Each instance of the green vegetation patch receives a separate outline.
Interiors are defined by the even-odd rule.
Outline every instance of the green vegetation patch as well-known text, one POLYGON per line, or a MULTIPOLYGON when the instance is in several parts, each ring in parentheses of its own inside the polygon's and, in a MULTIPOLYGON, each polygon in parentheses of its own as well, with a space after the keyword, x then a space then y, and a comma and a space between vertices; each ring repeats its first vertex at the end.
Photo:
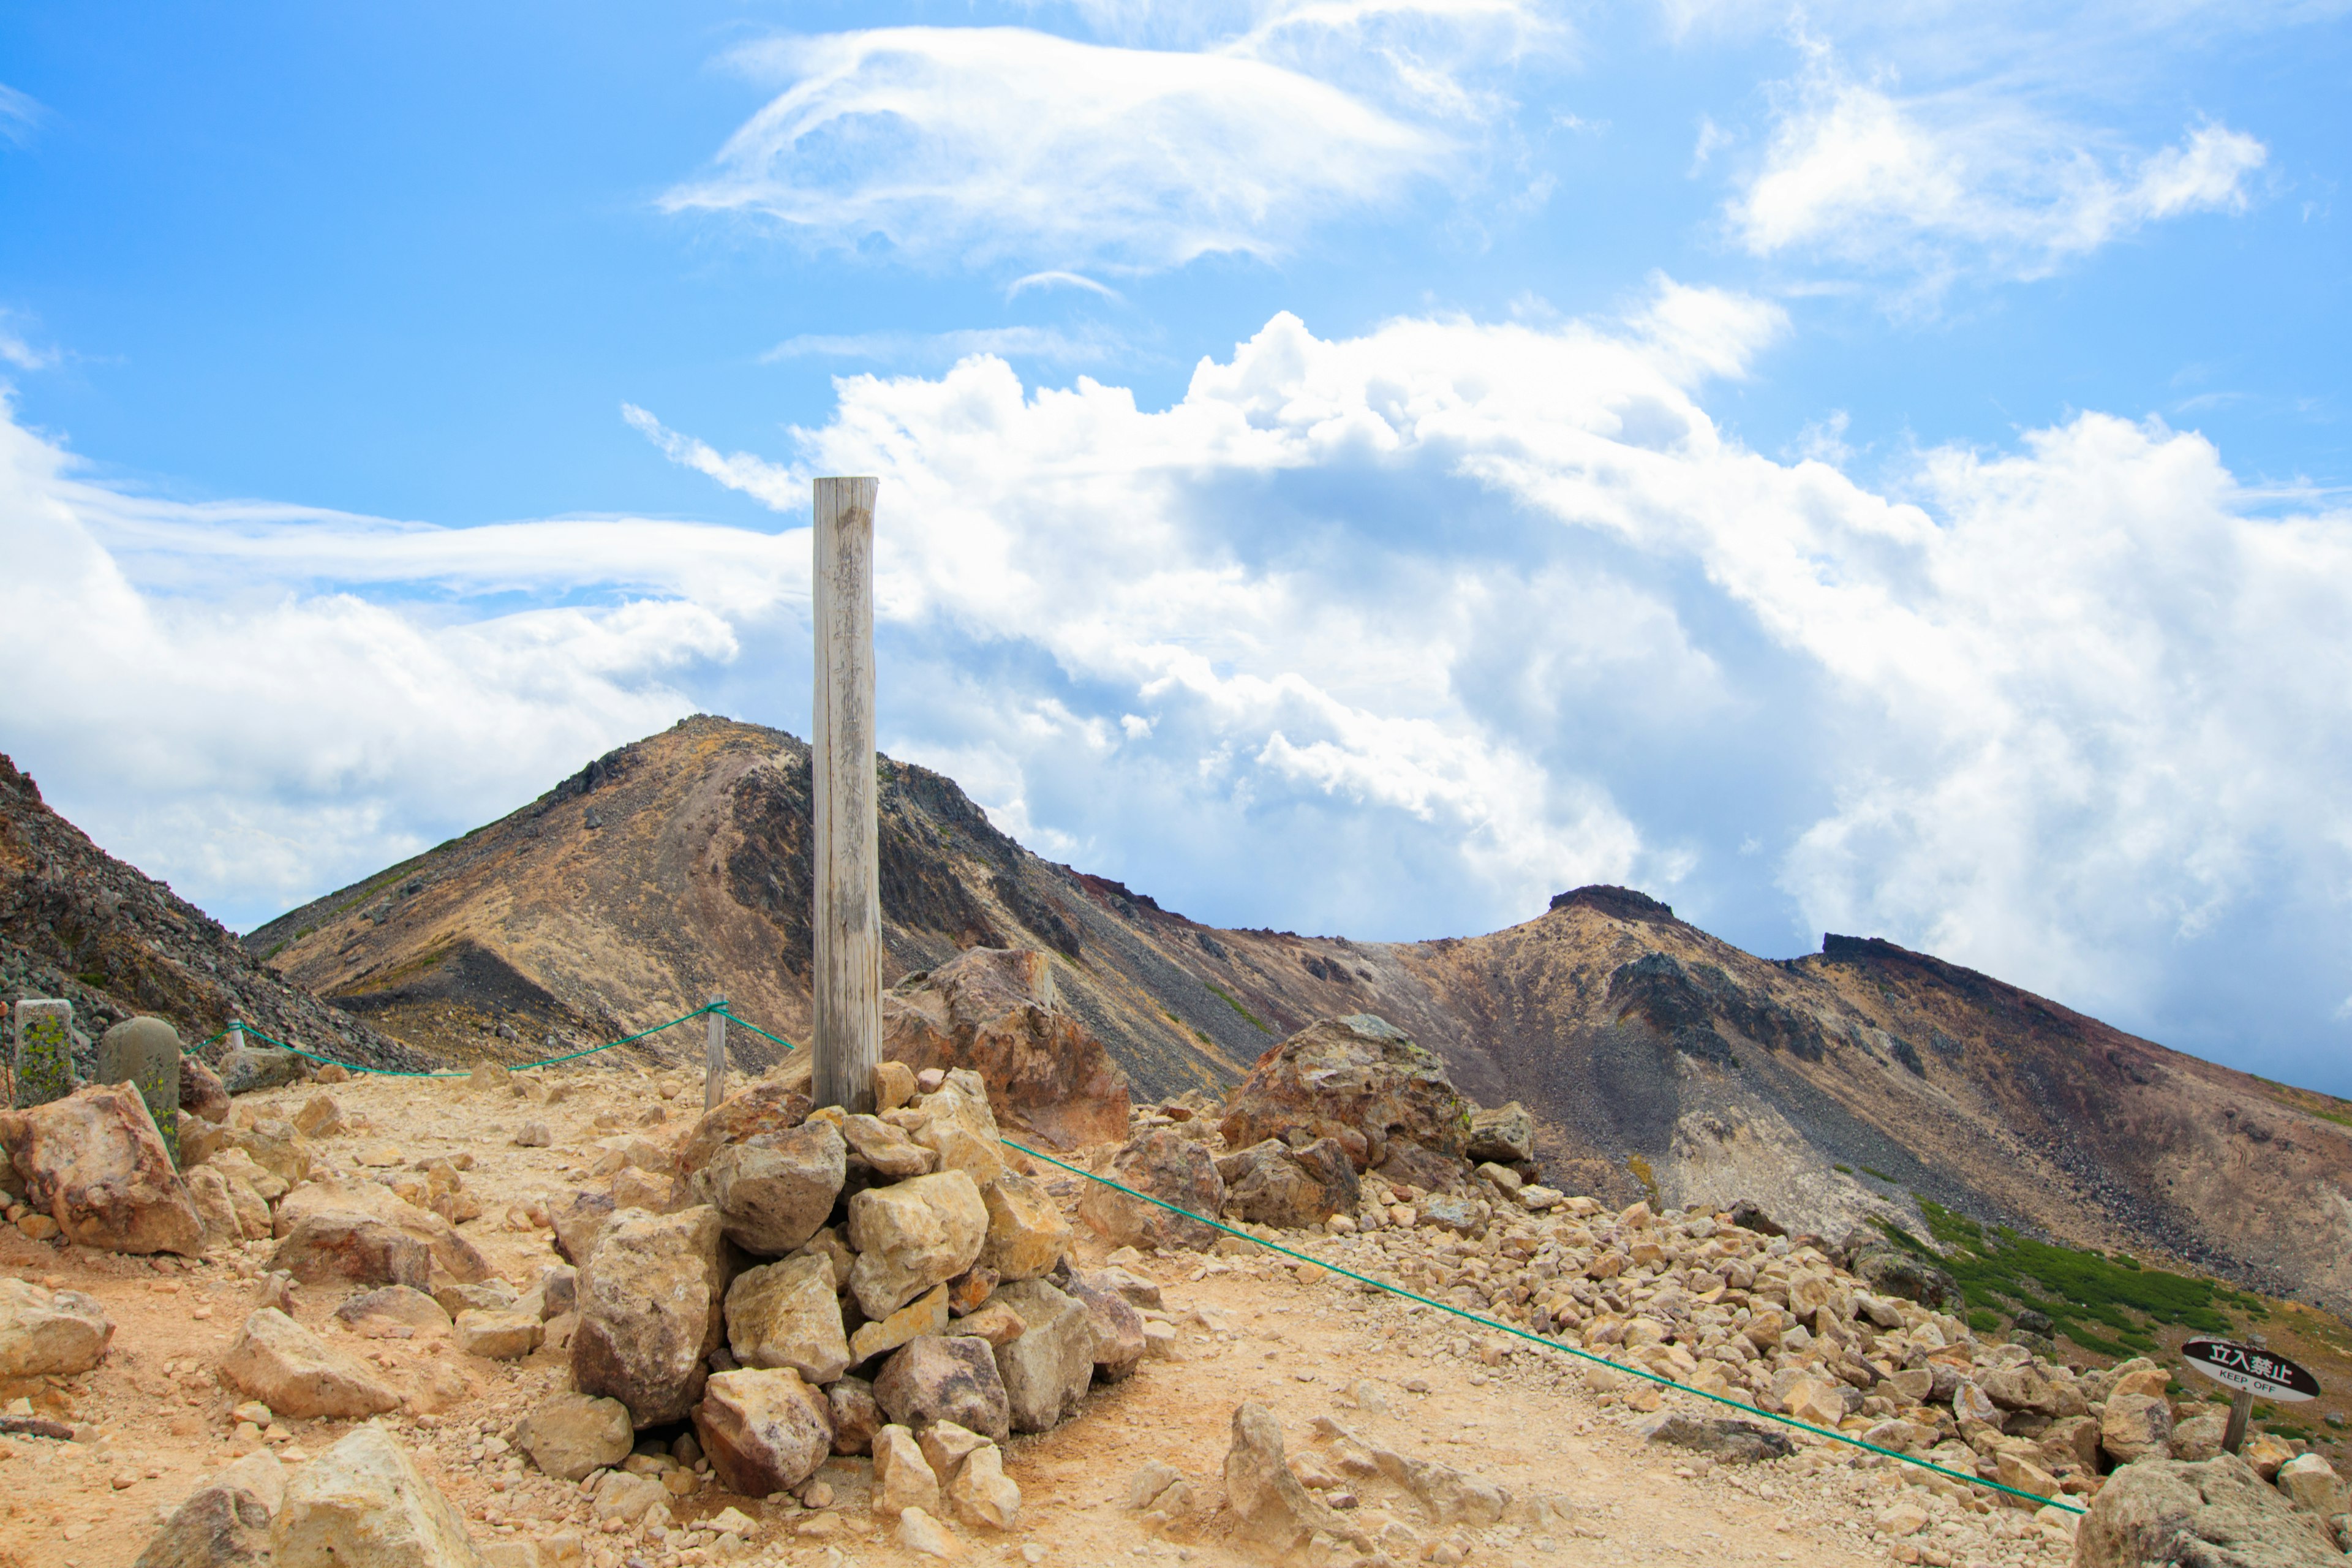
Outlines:
POLYGON ((2041 1243, 2003 1226, 1989 1227, 1919 1195, 1920 1210, 1942 1255, 1891 1221, 1877 1222, 1892 1241, 1949 1272, 1961 1287, 1970 1325, 1980 1331, 1998 1327, 1998 1319, 2030 1308, 2050 1316, 2059 1331, 2084 1349, 2115 1357, 2150 1353, 2157 1348, 2152 1331, 2158 1326, 2177 1326, 2202 1333, 2228 1335, 2235 1331, 2224 1307, 2263 1315, 2260 1301, 2211 1280, 2145 1267, 2132 1258, 2041 1243))
POLYGON ((1208 987, 1241 1017, 1263 1033, 1272 1035, 1275 1031, 1248 1009, 1242 1002, 1213 982, 1208 982, 1208 987))

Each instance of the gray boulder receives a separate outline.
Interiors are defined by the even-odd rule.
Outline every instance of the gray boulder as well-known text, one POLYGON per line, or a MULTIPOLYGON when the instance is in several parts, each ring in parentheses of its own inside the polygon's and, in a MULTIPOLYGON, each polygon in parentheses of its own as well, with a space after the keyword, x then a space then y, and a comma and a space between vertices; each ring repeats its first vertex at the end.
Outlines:
POLYGON ((1077 1411, 1094 1375, 1096 1351, 1095 1329, 1086 1306, 1043 1280, 1027 1280, 1001 1288, 994 1300, 1015 1312, 1026 1327, 1020 1336, 994 1349, 993 1355, 1007 1394, 1012 1429, 1024 1432, 1045 1431, 1077 1411))
POLYGON ((2076 1530, 2075 1568, 2141 1568, 2160 1563, 2171 1568, 2342 1568, 2344 1559, 2323 1520, 2301 1510, 2236 1456, 2226 1454, 2196 1464, 2151 1458, 2124 1466, 2110 1476, 2076 1530))

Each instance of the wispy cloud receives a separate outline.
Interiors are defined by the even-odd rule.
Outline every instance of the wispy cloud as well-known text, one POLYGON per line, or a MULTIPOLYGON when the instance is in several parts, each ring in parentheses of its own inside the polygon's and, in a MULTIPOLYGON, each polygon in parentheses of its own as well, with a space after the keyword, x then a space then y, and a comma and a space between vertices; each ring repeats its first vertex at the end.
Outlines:
POLYGON ((1064 270, 1053 269, 1027 274, 1015 279, 1007 287, 1005 297, 1009 300, 1034 289, 1071 288, 1091 292, 1111 300, 1123 300, 1124 297, 1117 290, 1097 280, 1079 274, 1064 270))
POLYGON ((0 309, 0 363, 28 372, 37 372, 50 368, 60 362, 61 356, 57 349, 36 347, 24 334, 17 324, 26 318, 5 309, 0 309))
POLYGON ((760 356, 763 363, 814 357, 861 360, 890 364, 942 364, 971 353, 985 353, 1057 363, 1101 363, 1116 356, 1128 346, 1118 335, 1097 329, 1066 330, 1058 327, 1023 325, 991 329, 970 329, 934 333, 887 331, 854 334, 802 334, 784 341, 760 356))
POLYGON ((792 84, 728 140, 709 176, 668 192, 666 208, 753 214, 819 246, 856 246, 877 235, 909 258, 986 262, 1017 257, 1071 270, 1086 264, 1138 269, 1169 267, 1213 252, 1274 256, 1324 215, 1390 200, 1447 156, 1449 139, 1314 79, 1253 58, 1102 47, 1024 29, 902 27, 761 43, 736 54, 742 70, 792 84))
POLYGON ((33 97, 0 82, 0 139, 19 146, 26 144, 34 132, 47 117, 47 109, 33 97))
POLYGON ((2042 277, 2149 224, 2197 213, 2242 211, 2249 203, 2248 179, 2267 162, 2268 149, 2254 136, 2213 121, 2191 125, 2178 144, 2143 154, 2009 96, 1964 89, 1908 98, 1847 74, 1827 45, 1813 43, 1806 72, 1783 87, 1769 146, 1725 211, 1738 243, 1756 257, 1790 257, 1910 274, 1934 284, 1969 274, 2020 279, 2042 277))

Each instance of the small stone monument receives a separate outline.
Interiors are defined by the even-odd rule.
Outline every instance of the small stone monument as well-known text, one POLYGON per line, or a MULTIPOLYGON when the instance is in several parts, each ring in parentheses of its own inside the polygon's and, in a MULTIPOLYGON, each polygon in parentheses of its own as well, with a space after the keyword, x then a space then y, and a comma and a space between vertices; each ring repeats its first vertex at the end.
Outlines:
POLYGON ((115 1025, 104 1034, 98 1047, 97 1078, 100 1083, 130 1082, 137 1088, 176 1166, 180 1158, 177 1122, 179 1111, 182 1044, 174 1027, 161 1018, 142 1016, 115 1025))
POLYGON ((12 1065, 15 1108, 23 1109, 62 1099, 79 1088, 73 1059, 72 1004, 67 1000, 25 998, 15 1003, 12 1065))

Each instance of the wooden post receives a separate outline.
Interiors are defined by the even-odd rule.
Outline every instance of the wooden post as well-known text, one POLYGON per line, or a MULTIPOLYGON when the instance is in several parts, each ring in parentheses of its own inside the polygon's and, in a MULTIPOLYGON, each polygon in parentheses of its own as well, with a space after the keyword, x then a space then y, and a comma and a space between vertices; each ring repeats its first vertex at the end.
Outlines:
POLYGON ((872 542, 878 479, 871 478, 821 478, 814 480, 813 605, 814 626, 814 687, 812 727, 814 845, 814 1093, 816 1104, 870 1113, 880 1036, 880 936, 874 702, 872 542))
POLYGON ((724 1005, 724 995, 714 995, 711 999, 712 1011, 707 1014, 705 1111, 717 1108, 722 1098, 726 1069, 726 1015, 719 1010, 724 1005))
POLYGON ((2235 1455, 2242 1451, 2253 1401, 2252 1390, 2241 1388, 2236 1390, 2226 1425, 2222 1443, 2223 1451, 2235 1455))

